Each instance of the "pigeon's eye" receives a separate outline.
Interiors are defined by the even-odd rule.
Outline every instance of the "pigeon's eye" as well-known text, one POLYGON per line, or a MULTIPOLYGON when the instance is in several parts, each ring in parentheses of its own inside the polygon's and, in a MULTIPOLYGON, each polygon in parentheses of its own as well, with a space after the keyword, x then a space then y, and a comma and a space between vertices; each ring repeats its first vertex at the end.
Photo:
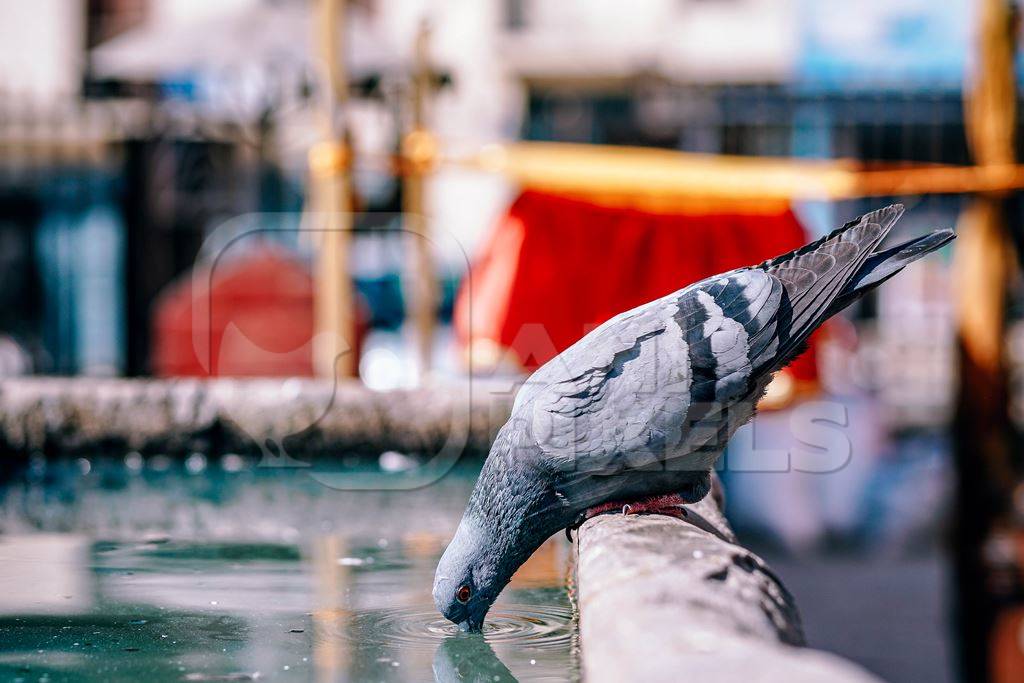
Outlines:
POLYGON ((471 591, 470 586, 464 585, 460 586, 456 592, 456 598, 459 602, 464 604, 468 602, 471 596, 471 591))

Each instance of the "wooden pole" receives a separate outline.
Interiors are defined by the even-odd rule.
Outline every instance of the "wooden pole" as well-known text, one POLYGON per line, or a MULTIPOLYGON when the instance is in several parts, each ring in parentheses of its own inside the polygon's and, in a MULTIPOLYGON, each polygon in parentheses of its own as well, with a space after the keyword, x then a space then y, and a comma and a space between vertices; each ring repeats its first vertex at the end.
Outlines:
MULTIPOLYGON (((999 615, 1001 597, 984 551, 998 535, 1012 526, 1012 491, 1016 481, 1012 459, 1013 430, 1009 413, 1009 383, 1006 348, 1006 302, 1009 285, 1016 269, 1015 258, 1006 223, 1003 196, 991 192, 971 199, 961 219, 954 271, 959 372, 953 443, 958 482, 954 537, 956 601, 963 680, 978 681, 997 680, 992 664, 1005 653, 997 653, 993 630, 999 615)), ((965 119, 969 144, 976 162, 982 169, 1014 164, 1016 117, 1015 14, 1007 0, 978 0, 978 31, 975 37, 975 71, 965 90, 965 119)), ((1015 638, 1010 645, 1021 649, 1015 638)))
POLYGON ((679 202, 731 203, 740 200, 754 204, 754 210, 768 203, 786 207, 794 200, 837 200, 863 197, 942 193, 991 192, 1024 188, 1024 165, 995 162, 981 166, 891 163, 869 165, 850 159, 815 160, 703 154, 649 148, 532 141, 488 146, 476 154, 444 160, 462 167, 503 174, 525 187, 556 193, 585 196, 590 200, 605 204, 638 203, 656 209, 678 210, 679 202))
POLYGON ((429 59, 429 28, 425 21, 420 27, 416 38, 414 71, 411 92, 411 129, 402 139, 402 153, 404 170, 402 193, 404 222, 410 244, 406 293, 411 321, 415 330, 416 357, 420 374, 428 373, 431 367, 437 300, 437 285, 432 246, 429 236, 424 192, 425 176, 432 168, 436 158, 437 148, 436 140, 426 127, 425 118, 426 101, 432 86, 429 59))
POLYGON ((318 43, 321 58, 324 105, 324 141, 313 147, 309 156, 310 178, 318 245, 315 270, 313 362, 314 372, 318 377, 351 376, 356 375, 355 352, 354 299, 348 261, 352 208, 350 178, 351 156, 349 135, 340 117, 347 98, 347 78, 341 55, 345 0, 319 0, 318 43))

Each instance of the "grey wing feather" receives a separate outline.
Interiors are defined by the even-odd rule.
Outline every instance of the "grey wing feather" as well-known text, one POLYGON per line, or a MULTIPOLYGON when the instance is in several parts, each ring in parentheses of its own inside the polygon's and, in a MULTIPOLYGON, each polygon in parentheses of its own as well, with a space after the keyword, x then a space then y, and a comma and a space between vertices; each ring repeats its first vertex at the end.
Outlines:
MULTIPOLYGON (((538 371, 528 382, 527 396, 536 395, 527 413, 534 438, 548 456, 576 466, 603 462, 620 452, 622 444, 635 441, 641 423, 651 422, 658 407, 646 399, 649 391, 663 389, 671 392, 671 386, 684 387, 687 381, 687 367, 672 356, 680 353, 680 338, 665 344, 655 341, 668 331, 664 319, 651 303, 635 314, 610 321, 538 371), (585 462, 577 462, 577 455, 586 454, 585 462)), ((664 406, 679 411, 686 407, 677 399, 672 406, 664 406)))
POLYGON ((705 281, 658 300, 598 330, 538 372, 524 400, 531 403, 533 437, 549 457, 570 462, 577 471, 604 471, 627 466, 636 467, 696 445, 685 441, 695 425, 749 394, 754 378, 748 339, 774 323, 782 296, 782 283, 765 271, 744 269, 705 281), (589 358, 601 359, 595 363, 583 362, 589 358))

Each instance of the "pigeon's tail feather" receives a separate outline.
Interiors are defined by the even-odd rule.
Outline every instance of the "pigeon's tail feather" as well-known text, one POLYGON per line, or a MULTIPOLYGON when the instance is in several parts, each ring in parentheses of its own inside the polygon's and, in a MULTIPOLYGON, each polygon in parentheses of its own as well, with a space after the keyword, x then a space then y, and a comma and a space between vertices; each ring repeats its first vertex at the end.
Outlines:
POLYGON ((886 234, 904 213, 904 206, 900 204, 895 204, 876 210, 850 221, 820 238, 792 251, 762 262, 758 267, 769 271, 808 253, 816 252, 830 243, 847 236, 850 232, 867 225, 877 225, 886 234))
POLYGON ((956 236, 952 229, 935 230, 929 234, 904 242, 887 250, 874 252, 857 272, 855 276, 833 302, 828 315, 833 315, 898 273, 907 265, 951 242, 956 236))
POLYGON ((777 325, 762 330, 760 334, 773 334, 777 337, 772 343, 765 345, 766 353, 760 358, 763 363, 780 368, 798 355, 809 335, 828 317, 838 309, 833 309, 833 304, 845 291, 902 214, 904 206, 897 204, 867 214, 796 250, 766 261, 757 267, 773 275, 782 285, 784 294, 777 325))

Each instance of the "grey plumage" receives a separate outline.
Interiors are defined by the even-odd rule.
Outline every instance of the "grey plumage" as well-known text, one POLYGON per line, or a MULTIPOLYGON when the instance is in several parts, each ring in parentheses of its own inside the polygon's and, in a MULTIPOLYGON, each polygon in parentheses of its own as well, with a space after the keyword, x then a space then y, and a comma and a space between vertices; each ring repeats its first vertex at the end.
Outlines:
POLYGON ((750 419, 773 373, 801 352, 809 335, 825 320, 920 257, 953 239, 952 231, 937 231, 882 252, 876 249, 904 210, 897 204, 866 215, 801 248, 753 266, 712 277, 612 318, 536 371, 518 392, 509 422, 499 431, 456 534, 439 564, 434 587, 435 603, 446 617, 469 628, 479 628, 490 605, 516 569, 550 535, 573 524, 587 508, 614 501, 627 501, 677 492, 690 501, 700 500, 710 488, 709 472, 735 429, 750 419))

